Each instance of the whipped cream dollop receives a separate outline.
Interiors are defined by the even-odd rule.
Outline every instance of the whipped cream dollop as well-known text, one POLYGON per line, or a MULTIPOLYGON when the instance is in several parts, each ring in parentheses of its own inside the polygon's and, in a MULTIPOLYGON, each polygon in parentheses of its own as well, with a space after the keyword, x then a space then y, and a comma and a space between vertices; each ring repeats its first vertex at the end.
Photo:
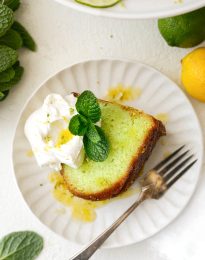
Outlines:
POLYGON ((64 98, 58 94, 52 93, 47 96, 44 101, 43 105, 36 111, 32 113, 26 122, 24 131, 27 138, 31 145, 34 154, 36 159, 39 166, 48 166, 53 169, 57 171, 61 169, 61 164, 63 163, 73 168, 78 168, 83 163, 84 157, 84 153, 83 142, 82 137, 72 135, 68 129, 68 125, 70 120, 77 112, 75 106, 77 99, 73 94, 68 95, 64 98))

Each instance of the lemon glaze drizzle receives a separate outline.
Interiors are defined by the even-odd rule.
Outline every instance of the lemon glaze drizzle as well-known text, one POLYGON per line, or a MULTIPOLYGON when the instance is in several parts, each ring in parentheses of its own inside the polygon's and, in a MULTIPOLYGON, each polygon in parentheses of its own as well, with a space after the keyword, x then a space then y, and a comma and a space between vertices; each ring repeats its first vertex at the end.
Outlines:
POLYGON ((61 203, 65 206, 71 209, 71 215, 72 219, 84 222, 94 222, 97 216, 96 209, 115 201, 120 199, 124 199, 129 197, 135 194, 139 193, 139 188, 131 188, 123 193, 114 198, 108 200, 100 201, 91 201, 80 198, 75 196, 71 193, 69 191, 67 188, 63 178, 61 174, 57 172, 52 172, 49 176, 49 180, 52 184, 53 185, 52 194, 57 201, 61 203))

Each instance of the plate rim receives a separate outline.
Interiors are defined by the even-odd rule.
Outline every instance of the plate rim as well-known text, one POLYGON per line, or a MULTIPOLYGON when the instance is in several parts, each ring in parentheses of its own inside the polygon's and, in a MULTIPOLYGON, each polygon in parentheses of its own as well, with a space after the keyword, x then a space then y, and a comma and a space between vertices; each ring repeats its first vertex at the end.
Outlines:
POLYGON ((183 5, 178 5, 178 8, 169 10, 165 10, 153 12, 146 12, 129 14, 127 13, 116 13, 111 10, 112 11, 107 11, 106 9, 98 8, 94 8, 87 6, 74 2, 69 2, 66 0, 53 0, 56 2, 71 9, 85 13, 97 16, 106 17, 108 17, 120 19, 129 19, 127 20, 134 19, 145 19, 162 18, 174 16, 182 14, 196 10, 205 6, 205 1, 203 0, 197 2, 199 3, 193 2, 184 7, 183 5))
POLYGON ((112 249, 121 247, 130 246, 141 242, 152 237, 160 232, 165 228, 169 226, 173 221, 177 219, 184 210, 189 204, 196 191, 202 170, 204 154, 204 139, 200 122, 194 108, 192 104, 186 95, 180 87, 173 81, 167 76, 161 72, 157 69, 147 64, 140 61, 130 59, 120 58, 101 58, 97 59, 86 59, 78 62, 74 62, 69 65, 64 66, 63 69, 58 70, 57 72, 50 76, 49 76, 29 95, 22 108, 17 119, 12 137, 11 160, 12 158, 12 176, 14 180, 16 186, 22 198, 23 202, 34 217, 35 219, 49 231, 56 235, 60 238, 69 243, 73 243, 77 245, 85 245, 74 241, 70 240, 64 237, 53 230, 41 221, 35 214, 29 206, 25 199, 23 194, 19 186, 15 171, 14 164, 14 145, 15 137, 19 122, 26 107, 33 97, 46 83, 48 81, 60 73, 75 66, 86 63, 91 62, 121 62, 130 63, 134 65, 139 64, 159 74, 175 86, 181 93, 189 105, 192 110, 194 116, 199 129, 201 144, 201 148, 199 162, 198 177, 194 187, 188 198, 187 202, 183 205, 175 216, 175 217, 170 220, 168 224, 164 224, 157 232, 154 232, 148 236, 138 241, 126 242, 122 245, 112 245, 110 246, 106 245, 101 247, 101 249, 112 249))

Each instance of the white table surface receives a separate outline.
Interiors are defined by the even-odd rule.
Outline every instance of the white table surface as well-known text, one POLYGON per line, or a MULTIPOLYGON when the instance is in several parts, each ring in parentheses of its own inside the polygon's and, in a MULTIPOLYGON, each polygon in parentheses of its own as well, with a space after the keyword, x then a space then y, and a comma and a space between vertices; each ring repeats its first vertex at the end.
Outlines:
MULTIPOLYGON (((13 179, 11 155, 12 139, 17 121, 23 105, 34 90, 44 81, 58 71, 71 64, 87 59, 91 59, 111 57, 118 58, 128 58, 144 62, 158 69, 180 85, 180 60, 189 50, 168 47, 158 33, 156 20, 137 21, 115 20, 91 16, 73 11, 58 4, 51 0, 22 0, 21 8, 16 13, 17 19, 25 24, 38 43, 38 50, 35 54, 24 49, 20 53, 20 59, 25 69, 25 74, 19 85, 15 87, 5 102, 0 103, 0 232, 1 236, 15 230, 34 230, 41 234, 45 240, 44 249, 38 259, 43 260, 68 260, 80 247, 61 238, 49 230, 35 218, 28 209, 19 192, 13 179)), ((200 260, 205 259, 205 209, 204 205, 205 193, 205 165, 204 165, 196 192, 185 210, 174 222, 152 238, 134 245, 117 249, 98 251, 92 259, 120 260, 126 259, 151 260, 200 260)), ((205 136, 205 105, 192 99, 191 101, 199 117, 205 136)))

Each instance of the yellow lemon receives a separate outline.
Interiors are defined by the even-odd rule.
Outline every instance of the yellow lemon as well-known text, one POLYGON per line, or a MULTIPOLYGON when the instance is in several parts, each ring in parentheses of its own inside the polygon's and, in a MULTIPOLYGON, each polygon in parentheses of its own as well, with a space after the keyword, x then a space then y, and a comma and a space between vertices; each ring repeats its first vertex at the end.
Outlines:
POLYGON ((196 49, 187 55, 182 59, 182 66, 181 79, 184 86, 187 92, 193 97, 203 102, 205 102, 205 47, 204 47, 196 49))

